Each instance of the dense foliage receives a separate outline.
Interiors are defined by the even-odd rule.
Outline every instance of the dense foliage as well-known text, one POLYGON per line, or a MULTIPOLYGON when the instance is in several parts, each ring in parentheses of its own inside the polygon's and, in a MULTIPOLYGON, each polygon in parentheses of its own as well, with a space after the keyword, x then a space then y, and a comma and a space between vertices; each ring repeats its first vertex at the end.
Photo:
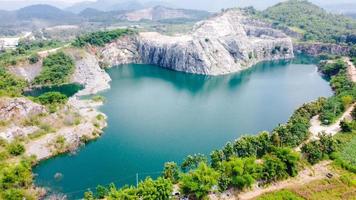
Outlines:
POLYGON ((356 21, 341 15, 332 14, 327 12, 321 8, 305 0, 288 0, 288 1, 280 3, 267 9, 258 15, 263 19, 270 19, 274 25, 278 27, 289 27, 293 30, 298 32, 303 35, 302 41, 316 41, 336 43, 346 43, 355 44, 356 42, 355 35, 356 21))
POLYGON ((353 82, 349 80, 347 76, 346 69, 346 65, 344 61, 339 59, 329 62, 322 62, 319 66, 320 71, 326 75, 326 76, 331 77, 330 84, 334 90, 336 94, 332 97, 328 98, 320 113, 320 119, 323 124, 331 124, 355 101, 356 97, 356 89, 353 82))
POLYGON ((37 63, 38 59, 37 52, 43 50, 59 47, 62 43, 55 41, 51 40, 49 41, 20 41, 18 45, 15 49, 7 50, 3 52, 0 53, 0 65, 6 66, 15 65, 19 62, 26 61, 27 58, 31 64, 37 63))
POLYGON ((32 177, 31 166, 32 164, 31 159, 21 158, 21 161, 18 163, 6 162, 6 159, 14 159, 24 153, 24 147, 19 141, 15 141, 9 144, 5 142, 0 142, 0 199, 12 199, 16 200, 21 199, 30 199, 28 200, 34 199, 33 195, 27 190, 32 187, 32 177))
POLYGON ((150 178, 146 178, 145 180, 140 182, 137 187, 132 187, 126 186, 122 188, 117 189, 112 183, 107 190, 105 187, 99 186, 96 189, 96 194, 90 191, 86 192, 83 198, 87 200, 99 199, 105 197, 109 200, 164 200, 169 199, 173 190, 173 186, 170 180, 159 177, 156 181, 150 178))
POLYGON ((51 113, 53 113, 58 110, 58 108, 67 102, 68 98, 67 96, 59 92, 48 92, 36 97, 33 98, 34 101, 46 106, 48 106, 47 107, 51 113))
POLYGON ((63 103, 67 102, 68 98, 67 96, 61 93, 57 92, 47 92, 35 98, 35 100, 44 105, 59 104, 65 104, 63 103))
POLYGON ((43 60, 43 69, 40 74, 36 77, 35 78, 33 83, 37 85, 56 85, 63 84, 68 82, 71 75, 74 71, 74 62, 72 58, 62 52, 59 52, 54 54, 50 55, 43 60))
POLYGON ((199 164, 199 166, 194 170, 190 171, 187 173, 182 175, 179 182, 182 193, 191 195, 192 197, 196 197, 197 199, 201 199, 203 198, 212 190, 213 186, 217 185, 219 176, 219 173, 213 169, 209 167, 206 163, 203 162, 199 164))
POLYGON ((116 39, 125 35, 132 34, 133 32, 132 30, 126 29, 115 29, 117 30, 104 31, 100 31, 87 34, 86 34, 82 36, 78 36, 72 44, 74 46, 78 47, 82 47, 86 45, 102 46, 107 43, 111 42, 116 39))
POLYGON ((315 140, 303 145, 301 149, 301 150, 308 161, 309 163, 314 164, 326 158, 331 155, 331 154, 337 150, 337 146, 336 142, 332 137, 332 136, 324 134, 320 134, 322 135, 319 135, 320 140, 315 140))
POLYGON ((2 67, 0 65, 0 96, 20 96, 27 84, 26 81, 16 77, 8 72, 2 67))

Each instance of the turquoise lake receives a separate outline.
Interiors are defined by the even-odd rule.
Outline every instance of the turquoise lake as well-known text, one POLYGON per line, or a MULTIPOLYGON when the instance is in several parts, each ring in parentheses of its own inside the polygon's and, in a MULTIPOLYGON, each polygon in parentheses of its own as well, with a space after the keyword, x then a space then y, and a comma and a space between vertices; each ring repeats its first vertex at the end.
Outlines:
POLYGON ((286 122, 295 109, 304 103, 314 100, 322 96, 327 97, 333 95, 328 82, 321 77, 315 64, 309 59, 300 57, 291 61, 265 62, 239 73, 220 76, 209 76, 195 75, 171 71, 154 66, 144 65, 126 65, 112 68, 107 71, 112 78, 111 89, 101 93, 106 99, 105 105, 100 108, 108 117, 108 125, 102 137, 80 149, 75 155, 64 155, 41 162, 34 170, 36 185, 50 188, 52 192, 66 194, 69 199, 80 198, 88 188, 95 188, 97 184, 107 185, 112 182, 119 186, 135 183, 135 174, 139 173, 140 180, 147 176, 158 176, 165 161, 181 162, 188 154, 201 153, 208 155, 213 150, 221 147, 227 142, 248 134, 254 134, 264 130, 271 131, 277 124, 286 122), (56 172, 63 175, 61 179, 54 179, 56 172))

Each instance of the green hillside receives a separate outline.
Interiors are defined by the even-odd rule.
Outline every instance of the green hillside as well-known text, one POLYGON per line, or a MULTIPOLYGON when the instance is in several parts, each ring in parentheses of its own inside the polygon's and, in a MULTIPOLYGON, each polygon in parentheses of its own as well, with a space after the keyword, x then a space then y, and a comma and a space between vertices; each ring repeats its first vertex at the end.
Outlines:
POLYGON ((305 0, 290 0, 275 5, 263 11, 260 15, 263 19, 268 19, 272 21, 275 26, 287 26, 303 35, 302 41, 314 41, 344 43, 349 43, 356 44, 356 20, 340 15, 330 14, 323 9, 305 0))

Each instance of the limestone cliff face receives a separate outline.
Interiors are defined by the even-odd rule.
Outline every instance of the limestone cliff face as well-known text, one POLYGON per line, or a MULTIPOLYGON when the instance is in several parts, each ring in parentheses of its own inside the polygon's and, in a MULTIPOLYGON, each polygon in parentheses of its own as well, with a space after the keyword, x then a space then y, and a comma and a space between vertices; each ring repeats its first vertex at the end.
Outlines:
POLYGON ((137 63, 153 64, 169 69, 191 73, 211 75, 219 75, 239 71, 261 61, 267 60, 286 59, 293 57, 293 48, 291 39, 280 31, 268 27, 268 25, 250 18, 240 11, 235 9, 231 9, 215 16, 207 20, 197 23, 190 34, 175 36, 167 36, 152 32, 141 33, 132 39, 120 39, 116 43, 108 45, 101 50, 101 60, 109 65, 115 65, 132 62, 137 63))
POLYGON ((351 47, 346 45, 333 44, 317 43, 298 43, 294 45, 294 50, 299 53, 303 53, 314 56, 322 54, 344 55, 348 55, 350 53, 351 47))

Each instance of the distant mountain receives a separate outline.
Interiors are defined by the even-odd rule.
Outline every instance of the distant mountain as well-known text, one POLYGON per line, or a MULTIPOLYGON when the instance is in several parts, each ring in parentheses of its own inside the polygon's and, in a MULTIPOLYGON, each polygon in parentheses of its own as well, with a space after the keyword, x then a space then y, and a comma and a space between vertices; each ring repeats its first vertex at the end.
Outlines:
POLYGON ((121 18, 122 19, 130 21, 150 20, 154 21, 158 21, 172 19, 183 19, 196 20, 200 20, 206 18, 212 14, 206 11, 193 10, 183 9, 175 9, 162 6, 156 6, 154 7, 128 12, 122 15, 121 18))
POLYGON ((170 4, 166 2, 160 1, 147 1, 143 3, 140 2, 142 1, 136 0, 99 0, 95 1, 88 2, 90 1, 88 1, 75 4, 72 6, 65 9, 74 13, 79 13, 83 11, 88 8, 90 8, 102 11, 114 11, 133 10, 137 10, 151 7, 160 6, 173 7, 173 4, 170 4))
POLYGON ((80 18, 76 15, 70 12, 64 11, 56 7, 48 5, 34 5, 22 8, 15 12, 18 20, 26 20, 37 19, 55 22, 67 22, 71 23, 80 21, 80 18))
POLYGON ((45 25, 54 24, 71 24, 78 23, 82 21, 81 17, 78 16, 70 12, 62 10, 56 7, 48 5, 41 4, 39 5, 34 5, 25 7, 18 10, 12 11, 0 11, 0 26, 21 26, 18 24, 25 24, 23 23, 31 24, 31 22, 36 21, 36 25, 40 27, 42 22, 44 26, 45 25))
POLYGON ((108 11, 106 12, 91 8, 88 8, 80 12, 78 15, 83 18, 87 21, 94 22, 105 22, 105 23, 117 21, 139 21, 143 20, 154 21, 177 20, 182 21, 182 20, 197 21, 204 19, 212 14, 206 11, 182 9, 178 9, 170 8, 162 6, 156 6, 154 7, 147 8, 136 10, 124 10, 108 11))
POLYGON ((91 8, 96 9, 102 11, 124 10, 132 10, 141 9, 144 7, 140 2, 133 0, 96 0, 98 1, 90 2, 83 2, 75 4, 72 6, 65 9, 74 13, 79 13, 88 8, 91 8))

